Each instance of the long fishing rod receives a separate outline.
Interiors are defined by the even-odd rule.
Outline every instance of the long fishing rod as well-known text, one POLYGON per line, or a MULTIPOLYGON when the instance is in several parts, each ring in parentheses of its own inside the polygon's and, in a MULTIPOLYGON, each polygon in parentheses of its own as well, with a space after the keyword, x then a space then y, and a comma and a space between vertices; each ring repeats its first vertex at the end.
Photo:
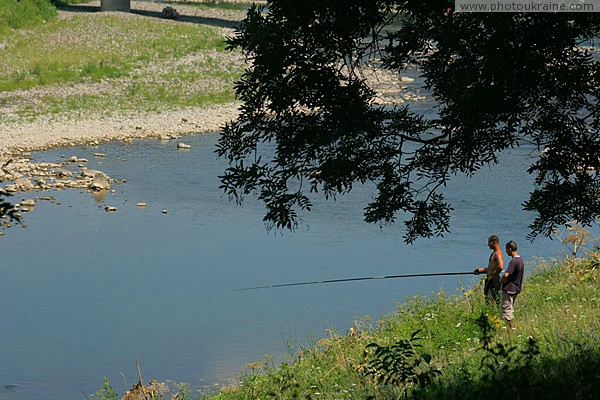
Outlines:
POLYGON ((261 289, 295 286, 319 284, 343 282, 356 281, 371 280, 386 279, 405 278, 420 277, 443 276, 466 275, 479 275, 471 271, 472 272, 450 272, 436 273, 414 274, 391 275, 367 277, 349 278, 302 282, 271 285, 241 288, 229 290, 232 291, 239 291, 261 289))

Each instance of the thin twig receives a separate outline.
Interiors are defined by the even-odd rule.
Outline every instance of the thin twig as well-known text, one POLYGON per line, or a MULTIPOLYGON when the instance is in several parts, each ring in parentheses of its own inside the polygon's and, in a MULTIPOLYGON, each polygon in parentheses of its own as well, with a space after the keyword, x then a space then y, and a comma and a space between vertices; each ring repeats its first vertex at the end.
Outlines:
POLYGON ((5 170, 3 171, 7 172, 5 169, 9 164, 13 162, 13 159, 9 159, 6 163, 4 163, 0 169, 5 170))
POLYGON ((144 396, 145 399, 146 397, 146 391, 145 391, 142 379, 141 369, 140 364, 140 360, 138 356, 136 359, 137 370, 138 372, 139 382, 139 386, 141 389, 142 393, 144 396))

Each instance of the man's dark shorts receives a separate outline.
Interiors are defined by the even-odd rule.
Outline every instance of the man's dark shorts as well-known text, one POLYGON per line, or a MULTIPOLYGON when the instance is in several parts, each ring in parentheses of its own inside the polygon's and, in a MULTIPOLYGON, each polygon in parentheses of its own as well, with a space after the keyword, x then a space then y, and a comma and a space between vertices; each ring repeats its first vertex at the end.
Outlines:
POLYGON ((500 275, 493 277, 486 277, 484 289, 484 294, 487 302, 493 301, 498 304, 500 303, 499 291, 500 291, 500 275))

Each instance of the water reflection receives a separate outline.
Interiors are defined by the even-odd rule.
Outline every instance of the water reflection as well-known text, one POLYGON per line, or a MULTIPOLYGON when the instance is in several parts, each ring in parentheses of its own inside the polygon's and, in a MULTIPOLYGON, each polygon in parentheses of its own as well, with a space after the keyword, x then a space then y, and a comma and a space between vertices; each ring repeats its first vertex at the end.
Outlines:
POLYGON ((103 202, 106 197, 106 195, 111 191, 107 190, 98 190, 100 191, 93 190, 95 191, 91 191, 93 197, 95 201, 99 203, 103 202))

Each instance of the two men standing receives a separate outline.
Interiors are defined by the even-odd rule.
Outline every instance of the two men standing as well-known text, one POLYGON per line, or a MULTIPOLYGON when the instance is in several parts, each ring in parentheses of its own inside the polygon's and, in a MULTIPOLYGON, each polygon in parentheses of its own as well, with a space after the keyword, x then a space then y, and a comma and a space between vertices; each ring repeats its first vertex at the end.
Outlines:
POLYGON ((494 303, 500 306, 499 292, 502 287, 501 306, 501 314, 503 319, 507 321, 511 329, 515 329, 514 318, 514 305, 516 297, 521 291, 524 268, 524 264, 520 256, 517 252, 517 244, 513 241, 506 243, 506 252, 512 259, 507 269, 503 274, 504 266, 503 256, 499 243, 499 238, 493 234, 488 240, 488 246, 492 251, 489 260, 487 268, 478 268, 474 270, 475 274, 486 272, 486 278, 484 288, 484 294, 487 304, 494 303))

